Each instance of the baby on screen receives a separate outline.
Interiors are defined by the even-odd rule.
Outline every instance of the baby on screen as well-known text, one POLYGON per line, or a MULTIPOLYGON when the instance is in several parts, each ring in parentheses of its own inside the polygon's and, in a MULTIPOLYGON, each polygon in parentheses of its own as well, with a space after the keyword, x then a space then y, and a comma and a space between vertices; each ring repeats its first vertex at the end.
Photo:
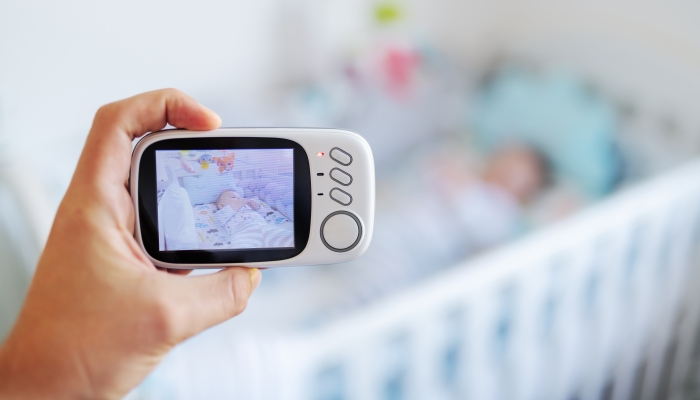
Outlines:
POLYGON ((213 214, 216 220, 227 232, 232 238, 230 248, 234 249, 278 247, 292 247, 294 243, 293 231, 270 227, 261 213, 265 212, 257 200, 243 198, 236 192, 232 190, 226 190, 221 193, 216 202, 218 211, 213 214))
POLYGON ((231 190, 224 190, 219 196, 217 200, 217 209, 221 210, 228 206, 231 210, 235 212, 241 210, 241 208, 247 207, 252 210, 258 211, 261 207, 259 202, 253 199, 241 198, 239 194, 235 191, 231 190))
POLYGON ((221 192, 216 202, 218 211, 214 215, 218 223, 223 226, 231 237, 231 248, 259 248, 263 246, 262 238, 263 234, 261 224, 264 224, 264 218, 256 211, 260 209, 260 203, 252 199, 241 198, 237 192, 230 190, 221 192))

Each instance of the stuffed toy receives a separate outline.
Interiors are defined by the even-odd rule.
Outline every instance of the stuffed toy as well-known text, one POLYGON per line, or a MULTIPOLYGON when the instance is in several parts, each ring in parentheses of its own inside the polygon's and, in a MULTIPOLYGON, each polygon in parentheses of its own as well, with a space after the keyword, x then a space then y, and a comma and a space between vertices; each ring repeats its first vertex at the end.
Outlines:
POLYGON ((202 154, 198 159, 198 163, 199 163, 202 170, 204 170, 208 169, 209 164, 213 161, 211 156, 208 154, 202 154))
POLYGON ((232 170, 234 166, 234 158, 235 154, 234 153, 230 154, 231 155, 220 157, 214 157, 212 158, 214 162, 218 165, 219 169, 219 173, 224 173, 224 172, 232 170))

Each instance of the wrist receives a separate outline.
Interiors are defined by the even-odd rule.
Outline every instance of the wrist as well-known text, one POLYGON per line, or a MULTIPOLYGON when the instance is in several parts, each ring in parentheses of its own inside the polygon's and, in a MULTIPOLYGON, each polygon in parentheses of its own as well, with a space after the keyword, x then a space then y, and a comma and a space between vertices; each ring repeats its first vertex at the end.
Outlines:
POLYGON ((0 346, 0 398, 15 399, 34 397, 42 397, 37 391, 37 382, 32 383, 33 380, 24 369, 22 358, 18 353, 15 345, 13 345, 12 340, 9 339, 0 346))
POLYGON ((4 399, 49 398, 79 398, 86 397, 84 391, 76 384, 74 371, 70 366, 69 359, 65 359, 63 353, 60 348, 54 348, 50 340, 45 342, 37 341, 35 335, 18 335, 17 328, 0 347, 0 398, 4 399))

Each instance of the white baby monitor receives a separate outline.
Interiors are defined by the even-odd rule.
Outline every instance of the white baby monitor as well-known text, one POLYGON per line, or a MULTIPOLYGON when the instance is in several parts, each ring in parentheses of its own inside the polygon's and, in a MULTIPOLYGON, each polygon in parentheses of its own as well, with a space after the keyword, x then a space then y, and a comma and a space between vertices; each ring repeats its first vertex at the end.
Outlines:
POLYGON ((146 135, 136 146, 132 155, 130 189, 136 213, 135 238, 156 266, 175 269, 218 268, 235 265, 262 266, 307 265, 345 262, 359 257, 369 246, 373 228, 375 187, 373 158, 370 147, 362 137, 352 132, 332 129, 283 128, 223 128, 214 131, 200 132, 181 130, 167 130, 146 135))

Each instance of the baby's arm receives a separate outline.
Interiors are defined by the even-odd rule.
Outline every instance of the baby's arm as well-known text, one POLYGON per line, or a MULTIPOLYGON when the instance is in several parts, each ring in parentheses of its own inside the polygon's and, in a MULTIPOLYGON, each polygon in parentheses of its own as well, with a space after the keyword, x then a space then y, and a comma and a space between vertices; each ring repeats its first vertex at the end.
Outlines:
POLYGON ((253 199, 249 199, 246 204, 252 209, 256 211, 258 211, 261 207, 260 203, 257 201, 253 199))
POLYGON ((184 169, 188 172, 190 173, 194 173, 195 171, 189 164, 182 154, 180 154, 180 162, 183 168, 184 169))

